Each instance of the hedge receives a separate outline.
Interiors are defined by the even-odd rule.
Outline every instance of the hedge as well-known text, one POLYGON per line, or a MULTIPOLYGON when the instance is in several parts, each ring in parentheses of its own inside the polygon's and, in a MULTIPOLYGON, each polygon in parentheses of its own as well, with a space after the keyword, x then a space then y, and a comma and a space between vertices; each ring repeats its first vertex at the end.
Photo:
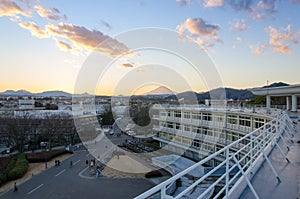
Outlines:
POLYGON ((20 178, 27 172, 28 168, 28 162, 26 159, 25 154, 18 154, 17 156, 13 156, 11 159, 4 172, 0 174, 0 184, 2 184, 8 181, 14 180, 20 178))
POLYGON ((29 163, 45 162, 53 158, 66 153, 73 153, 73 152, 65 150, 59 149, 61 150, 54 150, 41 152, 26 154, 26 157, 29 163))
POLYGON ((162 175, 161 171, 159 170, 155 170, 151 171, 145 174, 145 177, 148 178, 157 177, 161 177, 162 175))
POLYGON ((4 172, 8 165, 12 157, 10 156, 2 156, 4 157, 0 157, 0 174, 4 172))

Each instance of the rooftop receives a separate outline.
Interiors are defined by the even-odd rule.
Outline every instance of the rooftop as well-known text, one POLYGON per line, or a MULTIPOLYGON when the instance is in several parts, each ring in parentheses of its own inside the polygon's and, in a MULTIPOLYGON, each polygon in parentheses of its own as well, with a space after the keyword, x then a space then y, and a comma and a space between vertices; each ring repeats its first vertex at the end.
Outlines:
MULTIPOLYGON (((270 167, 266 161, 264 163, 256 173, 251 181, 252 185, 260 198, 270 198, 274 199, 291 198, 295 199, 300 197, 300 157, 299 153, 300 149, 300 143, 296 143, 300 140, 300 123, 299 118, 297 126, 296 124, 297 132, 292 140, 295 142, 291 143, 290 141, 286 140, 290 144, 290 151, 288 151, 284 144, 282 140, 279 143, 282 148, 287 155, 287 158, 291 161, 288 163, 282 155, 277 146, 273 150, 270 154, 269 157, 272 164, 281 179, 280 184, 277 180, 270 167)), ((249 187, 247 187, 241 196, 241 198, 250 199, 255 198, 249 187)), ((291 115, 294 121, 296 117, 300 118, 300 113, 293 113, 292 115, 291 115)))

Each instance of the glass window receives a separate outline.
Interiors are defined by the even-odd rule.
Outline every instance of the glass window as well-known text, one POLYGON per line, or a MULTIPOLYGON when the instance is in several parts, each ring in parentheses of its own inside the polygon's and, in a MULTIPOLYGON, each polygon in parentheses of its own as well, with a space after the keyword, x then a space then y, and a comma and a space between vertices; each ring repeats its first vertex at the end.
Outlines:
POLYGON ((191 117, 190 112, 184 112, 184 118, 186 119, 190 119, 190 115, 191 117))

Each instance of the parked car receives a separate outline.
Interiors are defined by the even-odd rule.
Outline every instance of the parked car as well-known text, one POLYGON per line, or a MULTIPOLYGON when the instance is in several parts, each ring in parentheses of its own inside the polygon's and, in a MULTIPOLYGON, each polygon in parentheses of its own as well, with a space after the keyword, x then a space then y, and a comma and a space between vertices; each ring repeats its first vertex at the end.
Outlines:
POLYGON ((10 154, 10 148, 7 148, 0 153, 4 154, 10 154))

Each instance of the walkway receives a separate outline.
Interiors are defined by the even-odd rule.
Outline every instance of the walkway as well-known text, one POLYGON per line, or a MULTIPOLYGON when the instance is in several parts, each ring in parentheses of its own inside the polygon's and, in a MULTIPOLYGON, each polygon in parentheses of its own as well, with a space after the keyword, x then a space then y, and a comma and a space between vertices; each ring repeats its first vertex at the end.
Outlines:
MULTIPOLYGON (((300 143, 296 143, 300 140, 300 121, 298 121, 297 128, 297 133, 295 134, 294 141, 290 146, 290 151, 287 153, 287 149, 284 145, 282 141, 279 142, 280 146, 286 151, 287 157, 290 161, 290 163, 287 162, 280 152, 276 146, 269 157, 275 169, 280 177, 282 182, 279 184, 276 178, 267 162, 264 162, 259 171, 256 173, 251 182, 253 186, 259 197, 263 199, 267 198, 278 199, 293 199, 300 198, 300 153, 300 143)), ((242 199, 251 199, 255 197, 248 187, 240 197, 242 199)), ((296 113, 290 113, 295 117, 296 113)), ((300 115, 298 112, 298 116, 300 119, 300 115)))
POLYGON ((49 168, 40 174, 33 177, 29 180, 19 186, 19 190, 16 194, 11 190, 1 195, 0 196, 1 199, 22 199, 26 198, 39 199, 41 198, 46 199, 50 199, 54 198, 57 199, 62 198, 66 199, 70 198, 99 198, 99 197, 108 199, 123 198, 132 198, 147 190, 154 185, 147 179, 125 178, 107 178, 89 179, 83 178, 78 175, 85 167, 86 169, 85 161, 87 158, 87 152, 84 151, 76 153, 69 158, 61 162, 61 166, 49 168), (68 167, 71 159, 73 163, 72 168, 68 167))

